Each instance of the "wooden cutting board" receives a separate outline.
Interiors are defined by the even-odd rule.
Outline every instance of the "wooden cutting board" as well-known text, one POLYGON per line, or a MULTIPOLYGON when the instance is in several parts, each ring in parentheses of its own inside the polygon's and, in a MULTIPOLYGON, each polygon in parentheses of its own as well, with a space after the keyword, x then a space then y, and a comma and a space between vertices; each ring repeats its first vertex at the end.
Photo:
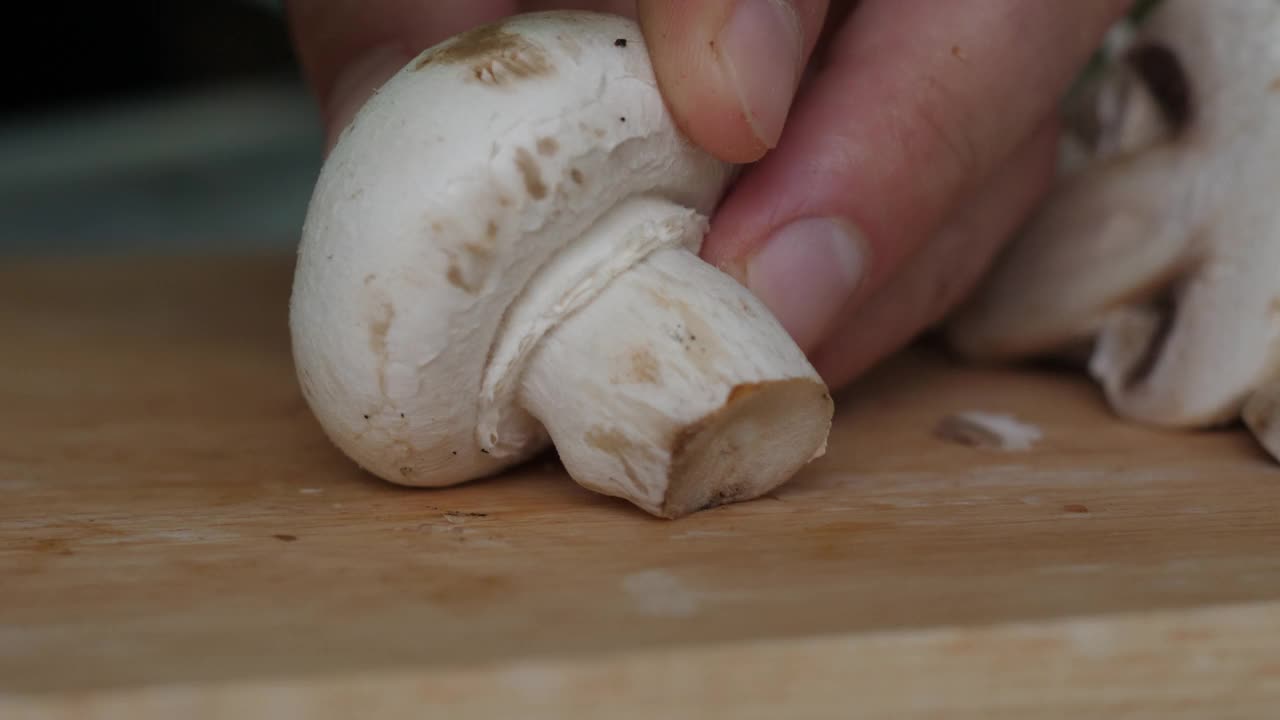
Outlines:
POLYGON ((666 522, 577 488, 550 457, 493 480, 441 491, 400 489, 360 474, 323 438, 294 385, 287 335, 288 258, 8 262, 0 270, 0 718, 421 717, 593 717, 1223 718, 1280 716, 1280 468, 1239 431, 1184 435, 1126 425, 1111 418, 1091 384, 1069 374, 961 369, 923 350, 911 350, 841 395, 829 454, 777 493, 761 500, 666 522), (964 410, 1002 413, 1035 428, 1041 436, 1026 450, 970 446, 938 435, 942 418, 964 410))

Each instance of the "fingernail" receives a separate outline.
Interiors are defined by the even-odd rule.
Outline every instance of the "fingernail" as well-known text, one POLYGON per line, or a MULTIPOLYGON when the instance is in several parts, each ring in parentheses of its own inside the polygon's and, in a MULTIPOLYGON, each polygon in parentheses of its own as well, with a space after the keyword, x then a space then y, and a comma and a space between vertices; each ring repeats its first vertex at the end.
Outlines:
POLYGON ((721 66, 735 90, 743 112, 756 138, 768 148, 775 147, 781 135, 790 106, 797 89, 802 69, 804 40, 799 20, 791 3, 786 0, 739 0, 716 39, 721 66))
POLYGON ((796 221, 777 232, 747 263, 746 284, 767 306, 800 347, 807 352, 819 344, 863 278, 866 267, 865 245, 859 233, 846 222, 831 219, 816 218, 796 221))
POLYGON ((410 56, 398 47, 387 45, 374 48, 346 65, 336 78, 330 91, 325 110, 328 132, 326 147, 331 149, 341 134, 375 90, 409 62, 410 56))

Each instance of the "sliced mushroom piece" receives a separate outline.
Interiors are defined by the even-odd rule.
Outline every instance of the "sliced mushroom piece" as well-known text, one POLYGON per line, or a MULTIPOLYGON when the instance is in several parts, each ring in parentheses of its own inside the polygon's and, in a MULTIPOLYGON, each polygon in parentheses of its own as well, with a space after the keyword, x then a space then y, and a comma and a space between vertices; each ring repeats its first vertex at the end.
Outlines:
POLYGON ((321 169, 304 227, 292 296, 291 328, 298 378, 310 407, 333 443, 365 469, 396 484, 437 487, 466 482, 514 466, 554 444, 572 478, 592 490, 624 498, 653 515, 677 517, 711 505, 751 499, 771 491, 824 451, 834 405, 824 383, 782 327, 747 289, 697 257, 710 215, 736 170, 695 147, 680 134, 660 95, 640 29, 629 19, 591 13, 555 12, 524 15, 465 33, 426 51, 384 84, 347 127, 321 169))
POLYGON ((947 331, 952 344, 963 356, 980 361, 1005 361, 1051 353, 1096 335, 1113 309, 1145 301, 1159 293, 1167 283, 1186 272, 1193 230, 1164 221, 1166 197, 1163 179, 1176 174, 1183 160, 1181 154, 1162 147, 1158 152, 1133 158, 1114 158, 1094 164, 1064 182, 1051 202, 1036 215, 1026 232, 1004 252, 975 292, 950 320, 947 331))
POLYGON ((1117 84, 1130 83, 1135 69, 1160 107, 1167 134, 1151 129, 1150 112, 1135 104, 1144 120, 1128 124, 1126 113, 1110 114, 1123 126, 1103 129, 1100 135, 1112 137, 1082 171, 1068 175, 948 327, 950 339, 962 354, 976 360, 1017 360, 1095 339, 1091 368, 1118 414, 1141 422, 1174 427, 1206 427, 1235 420, 1253 391, 1273 380, 1280 365, 1280 194, 1280 164, 1273 155, 1280 144, 1280 4, 1271 0, 1207 3, 1196 0, 1165 0, 1139 31, 1128 62, 1111 71, 1128 75, 1117 84))
POLYGON ((1280 459, 1280 382, 1273 381, 1254 391, 1246 403, 1242 412, 1242 420, 1257 440, 1260 446, 1274 458, 1280 459))

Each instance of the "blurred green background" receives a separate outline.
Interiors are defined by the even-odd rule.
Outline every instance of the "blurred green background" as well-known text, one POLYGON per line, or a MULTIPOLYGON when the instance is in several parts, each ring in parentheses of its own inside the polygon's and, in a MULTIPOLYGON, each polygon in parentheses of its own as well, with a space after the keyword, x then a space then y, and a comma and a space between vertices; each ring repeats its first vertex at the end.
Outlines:
POLYGON ((0 99, 0 255, 145 252, 175 254, 282 250, 293 247, 320 160, 322 133, 313 103, 298 75, 285 24, 275 3, 246 0, 196 0, 189 2, 50 3, 35 9, 16 5, 17 19, 7 19, 10 39, 2 49, 9 79, 0 99))

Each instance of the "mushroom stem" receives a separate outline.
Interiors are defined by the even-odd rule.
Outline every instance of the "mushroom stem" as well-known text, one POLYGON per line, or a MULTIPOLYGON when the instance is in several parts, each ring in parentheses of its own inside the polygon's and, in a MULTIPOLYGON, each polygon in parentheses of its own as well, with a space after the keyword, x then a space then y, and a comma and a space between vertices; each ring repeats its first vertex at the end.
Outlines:
POLYGON ((585 488, 625 499, 652 514, 672 519, 711 506, 756 498, 779 486, 825 450, 834 405, 824 383, 781 326, 749 291, 700 259, 685 246, 669 246, 652 253, 611 282, 593 301, 571 314, 545 336, 524 370, 519 403, 546 427, 570 475, 585 488))

